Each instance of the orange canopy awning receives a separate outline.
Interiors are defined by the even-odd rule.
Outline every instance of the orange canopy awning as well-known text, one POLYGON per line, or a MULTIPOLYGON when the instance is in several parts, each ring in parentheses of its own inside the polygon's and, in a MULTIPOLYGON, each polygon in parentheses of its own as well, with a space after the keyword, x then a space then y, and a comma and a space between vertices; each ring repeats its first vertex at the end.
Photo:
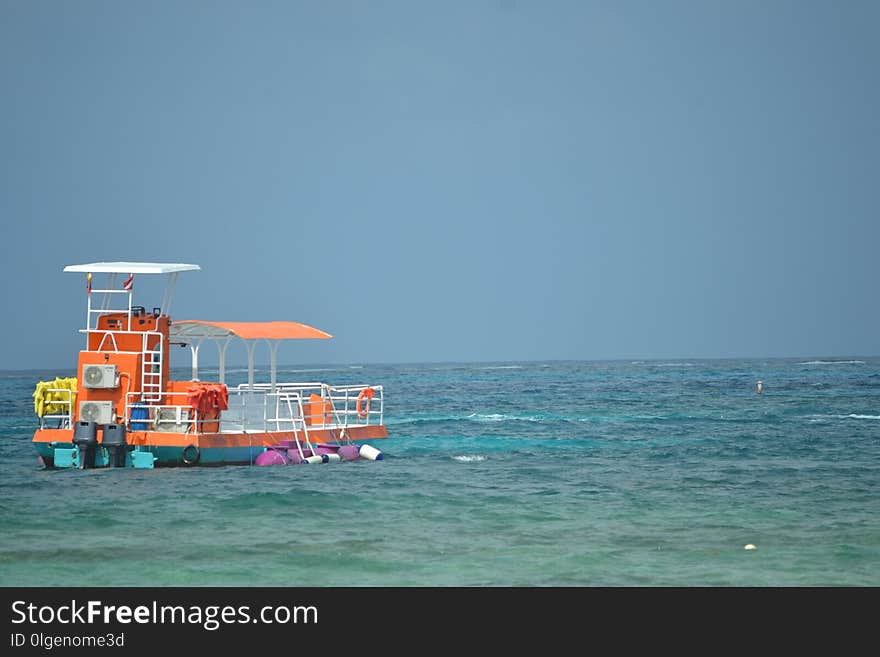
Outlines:
POLYGON ((175 338, 187 338, 191 339, 237 337, 247 340, 265 339, 270 340, 309 339, 330 339, 332 335, 310 326, 296 322, 286 321, 254 322, 223 322, 196 320, 181 320, 173 322, 170 328, 170 335, 175 338))

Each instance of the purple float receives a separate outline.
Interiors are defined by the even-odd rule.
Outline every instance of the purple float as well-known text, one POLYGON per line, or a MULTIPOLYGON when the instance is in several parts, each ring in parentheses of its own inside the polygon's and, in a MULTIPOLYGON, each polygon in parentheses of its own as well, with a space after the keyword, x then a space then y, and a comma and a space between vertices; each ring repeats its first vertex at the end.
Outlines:
POLYGON ((359 459, 359 449, 357 445, 350 444, 344 445, 339 448, 338 453, 340 457, 343 461, 354 461, 359 459))
POLYGON ((288 465, 291 461, 286 454, 280 451, 272 449, 270 449, 258 455, 255 461, 255 465, 259 466, 282 465, 288 465))
POLYGON ((302 444, 297 444, 295 440, 288 440, 277 446, 269 448, 257 457, 255 464, 260 466, 298 464, 311 464, 330 463, 344 461, 355 461, 361 459, 380 460, 384 457, 381 452, 367 445, 360 446, 351 443, 342 445, 338 444, 326 443, 308 447, 302 444))

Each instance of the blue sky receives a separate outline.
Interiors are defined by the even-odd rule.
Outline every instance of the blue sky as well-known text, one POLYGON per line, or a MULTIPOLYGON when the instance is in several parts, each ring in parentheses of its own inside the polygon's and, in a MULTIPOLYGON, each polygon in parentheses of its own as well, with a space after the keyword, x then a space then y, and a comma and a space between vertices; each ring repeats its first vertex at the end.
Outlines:
MULTIPOLYGON (((173 317, 230 320, 292 319, 328 330, 334 341, 284 344, 278 356, 281 363, 880 355, 878 183, 880 179, 879 3, 794 1, 540 2, 175 2, 0 0, 0 212, 4 229, 2 369, 73 367, 84 314, 83 276, 60 273, 65 264, 106 260, 197 262, 204 270, 181 277, 173 317)), ((147 282, 137 280, 143 306, 160 303, 147 282)), ((245 349, 234 347, 229 359, 242 363, 245 349)))

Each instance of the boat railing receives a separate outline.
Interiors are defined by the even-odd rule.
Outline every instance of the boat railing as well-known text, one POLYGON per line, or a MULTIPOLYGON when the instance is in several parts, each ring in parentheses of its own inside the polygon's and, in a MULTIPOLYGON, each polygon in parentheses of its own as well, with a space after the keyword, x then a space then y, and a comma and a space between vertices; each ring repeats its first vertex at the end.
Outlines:
POLYGON ((48 413, 40 417, 40 429, 52 428, 67 429, 73 427, 73 400, 77 391, 67 388, 46 388, 45 392, 54 395, 51 401, 47 402, 47 406, 50 408, 57 405, 57 412, 52 413, 48 413), (47 421, 57 421, 57 427, 46 427, 47 421))
POLYGON ((359 425, 384 424, 384 390, 382 386, 376 386, 357 385, 355 386, 327 386, 328 398, 331 402, 336 423, 346 426, 359 425), (368 399, 361 394, 366 390, 372 390, 373 397, 368 399), (360 409, 358 403, 361 398, 360 409))
POLYGON ((264 430, 262 431, 283 430, 294 423, 315 428, 339 428, 383 424, 384 414, 384 392, 382 386, 333 386, 317 382, 268 384, 267 383, 243 384, 229 390, 229 409, 222 414, 222 431, 264 430), (373 396, 368 405, 364 399, 358 409, 358 396, 367 388, 373 389, 373 396), (284 411, 289 402, 290 406, 285 416, 284 411))
POLYGON ((198 410, 187 404, 187 392, 164 392, 169 402, 185 402, 157 404, 144 402, 140 392, 128 393, 125 416, 129 430, 137 430, 183 433, 205 433, 251 431, 277 431, 300 430, 305 423, 301 398, 298 394, 288 392, 268 394, 263 391, 241 391, 235 389, 230 390, 227 410, 200 416, 198 410))
MULTIPOLYGON (((186 403, 172 403, 156 404, 143 401, 141 392, 132 392, 127 394, 125 414, 126 424, 131 431, 151 431, 181 433, 196 433, 215 432, 219 431, 220 411, 202 416, 198 410, 186 403)), ((162 396, 172 401, 187 401, 187 392, 164 392, 162 396)))
POLYGON ((266 430, 283 431, 301 431, 308 432, 308 423, 306 418, 310 417, 303 403, 302 395, 297 392, 289 391, 277 391, 264 394, 265 424, 266 430))
POLYGON ((229 399, 228 408, 222 415, 221 431, 265 431, 300 431, 313 424, 311 404, 302 400, 307 397, 305 391, 319 390, 321 384, 298 384, 286 387, 278 387, 273 392, 269 386, 256 385, 252 388, 246 385, 229 390, 229 399))
POLYGON ((299 431, 310 429, 343 428, 354 426, 382 425, 384 418, 384 391, 382 386, 335 386, 314 382, 302 383, 276 383, 273 390, 272 384, 243 384, 228 390, 228 409, 200 416, 199 411, 187 404, 187 392, 164 392, 163 397, 169 403, 159 404, 143 400, 143 391, 127 393, 125 415, 127 427, 132 431, 143 430, 184 433, 299 431), (368 400, 361 392, 370 388, 374 395, 368 400))

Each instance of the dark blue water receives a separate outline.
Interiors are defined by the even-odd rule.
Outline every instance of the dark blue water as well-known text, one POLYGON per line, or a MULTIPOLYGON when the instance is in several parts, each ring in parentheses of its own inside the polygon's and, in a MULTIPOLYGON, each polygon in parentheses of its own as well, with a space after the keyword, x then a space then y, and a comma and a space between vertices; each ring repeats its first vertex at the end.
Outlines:
POLYGON ((388 460, 313 466, 71 471, 41 471, 29 442, 36 424, 30 397, 35 380, 69 372, 0 374, 0 585, 282 585, 286 586, 393 585, 770 585, 879 585, 880 569, 880 358, 785 360, 501 363, 292 368, 279 373, 279 379, 385 384, 389 440, 373 442, 385 451, 388 460), (758 379, 764 382, 764 394, 755 394, 758 379))

